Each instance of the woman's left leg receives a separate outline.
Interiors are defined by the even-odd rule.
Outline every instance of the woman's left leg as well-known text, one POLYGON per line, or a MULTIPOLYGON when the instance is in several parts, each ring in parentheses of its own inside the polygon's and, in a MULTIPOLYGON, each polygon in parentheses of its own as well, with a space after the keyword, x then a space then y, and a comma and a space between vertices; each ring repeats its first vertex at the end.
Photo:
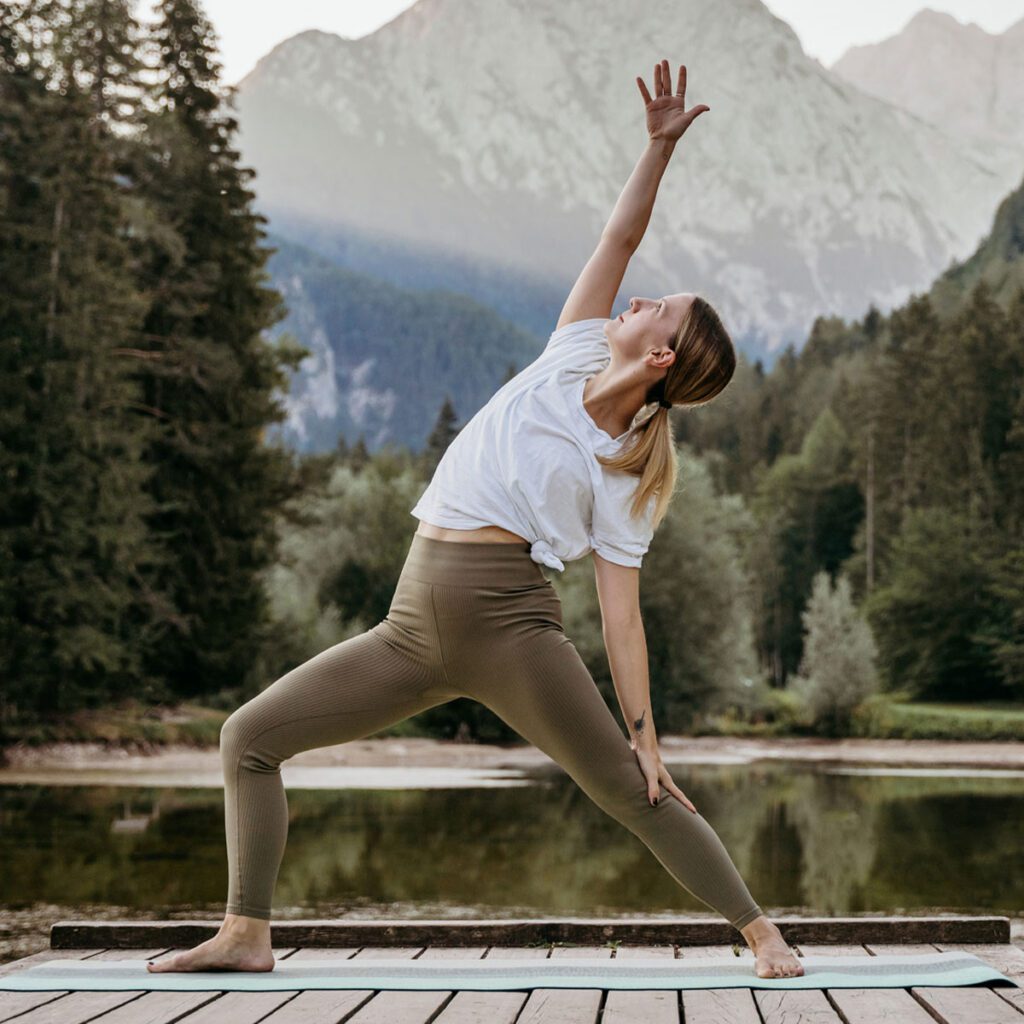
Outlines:
POLYGON ((491 671, 475 673, 470 695, 486 705, 515 730, 558 763, 597 805, 636 834, 681 886, 740 929, 764 913, 751 894, 718 835, 700 813, 694 813, 660 785, 658 803, 652 806, 647 797, 647 783, 634 753, 576 649, 561 629, 553 624, 549 628, 528 630, 531 635, 514 643, 496 643, 502 631, 483 630, 479 640, 489 648, 491 671))

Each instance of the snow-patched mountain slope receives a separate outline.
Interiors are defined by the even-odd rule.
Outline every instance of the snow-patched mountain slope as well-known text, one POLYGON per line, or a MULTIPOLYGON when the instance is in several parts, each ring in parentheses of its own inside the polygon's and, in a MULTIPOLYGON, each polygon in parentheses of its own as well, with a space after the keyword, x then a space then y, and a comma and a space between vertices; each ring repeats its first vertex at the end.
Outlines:
POLYGON ((816 314, 861 315, 871 301, 883 309, 927 285, 952 259, 968 255, 984 235, 998 201, 1020 180, 999 152, 976 153, 942 128, 855 88, 805 54, 791 28, 757 0, 679 0, 671 4, 624 4, 615 0, 493 0, 486 5, 452 0, 422 0, 366 38, 355 40, 309 31, 280 43, 239 86, 240 149, 259 175, 253 184, 267 213, 313 218, 319 225, 375 233, 394 242, 429 243, 446 252, 571 285, 647 140, 637 74, 653 89, 653 63, 663 57, 689 68, 688 104, 709 104, 679 145, 664 178, 646 237, 631 266, 631 281, 643 280, 642 294, 695 290, 717 304, 736 335, 758 338, 766 350, 802 337, 816 314))
POLYGON ((965 146, 979 147, 995 163, 1001 158, 1009 160, 1019 179, 1024 163, 1024 17, 1000 34, 991 34, 974 23, 962 24, 954 16, 926 8, 918 12, 899 33, 879 43, 852 47, 832 66, 832 71, 864 92, 906 109, 960 139, 965 146))

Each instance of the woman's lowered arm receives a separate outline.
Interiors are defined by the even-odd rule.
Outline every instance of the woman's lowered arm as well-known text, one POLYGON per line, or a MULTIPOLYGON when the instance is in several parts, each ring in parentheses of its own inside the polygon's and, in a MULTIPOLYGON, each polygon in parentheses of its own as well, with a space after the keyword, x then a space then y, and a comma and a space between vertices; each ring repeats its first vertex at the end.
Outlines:
POLYGON ((627 723, 629 741, 648 786, 648 801, 657 805, 660 786, 664 786, 671 795, 678 799, 690 810, 696 813, 696 808, 674 781, 661 759, 651 711, 648 657, 645 632, 641 619, 637 617, 621 621, 605 621, 603 628, 603 636, 615 689, 627 723))
POLYGON ((648 800, 653 804, 657 803, 661 786, 696 814, 696 808, 676 784, 661 760, 651 707, 648 653, 639 602, 639 568, 621 565, 603 558, 594 552, 595 577, 602 622, 602 634, 614 685, 627 727, 629 741, 648 786, 648 800))
POLYGON ((668 60, 663 60, 654 70, 655 96, 653 100, 640 75, 636 79, 645 104, 649 141, 622 191, 602 235, 635 250, 639 245, 647 228, 660 181, 678 140, 697 116, 711 107, 701 104, 686 112, 685 107, 686 65, 679 66, 677 93, 670 95, 670 77, 668 60))

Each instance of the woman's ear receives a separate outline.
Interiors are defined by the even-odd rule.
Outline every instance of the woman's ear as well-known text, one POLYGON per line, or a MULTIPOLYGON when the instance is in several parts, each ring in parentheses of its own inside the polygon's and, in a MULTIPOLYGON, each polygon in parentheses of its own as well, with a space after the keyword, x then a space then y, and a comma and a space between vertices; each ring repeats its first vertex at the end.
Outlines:
POLYGON ((675 359, 675 353, 670 347, 660 346, 649 351, 650 363, 653 367, 664 370, 671 366, 675 359))

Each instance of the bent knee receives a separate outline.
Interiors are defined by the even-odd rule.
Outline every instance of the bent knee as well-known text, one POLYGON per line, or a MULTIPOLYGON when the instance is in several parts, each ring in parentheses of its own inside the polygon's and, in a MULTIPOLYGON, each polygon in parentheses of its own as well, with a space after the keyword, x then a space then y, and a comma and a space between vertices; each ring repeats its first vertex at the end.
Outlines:
POLYGON ((244 747, 246 730, 245 726, 246 718, 243 706, 230 714, 222 724, 219 734, 219 746, 222 756, 236 757, 244 747))
POLYGON ((259 743, 259 738, 267 731, 247 705, 243 705, 231 714, 221 726, 219 737, 219 746, 222 763, 226 767, 243 767, 251 770, 272 772, 278 770, 283 758, 259 743))

